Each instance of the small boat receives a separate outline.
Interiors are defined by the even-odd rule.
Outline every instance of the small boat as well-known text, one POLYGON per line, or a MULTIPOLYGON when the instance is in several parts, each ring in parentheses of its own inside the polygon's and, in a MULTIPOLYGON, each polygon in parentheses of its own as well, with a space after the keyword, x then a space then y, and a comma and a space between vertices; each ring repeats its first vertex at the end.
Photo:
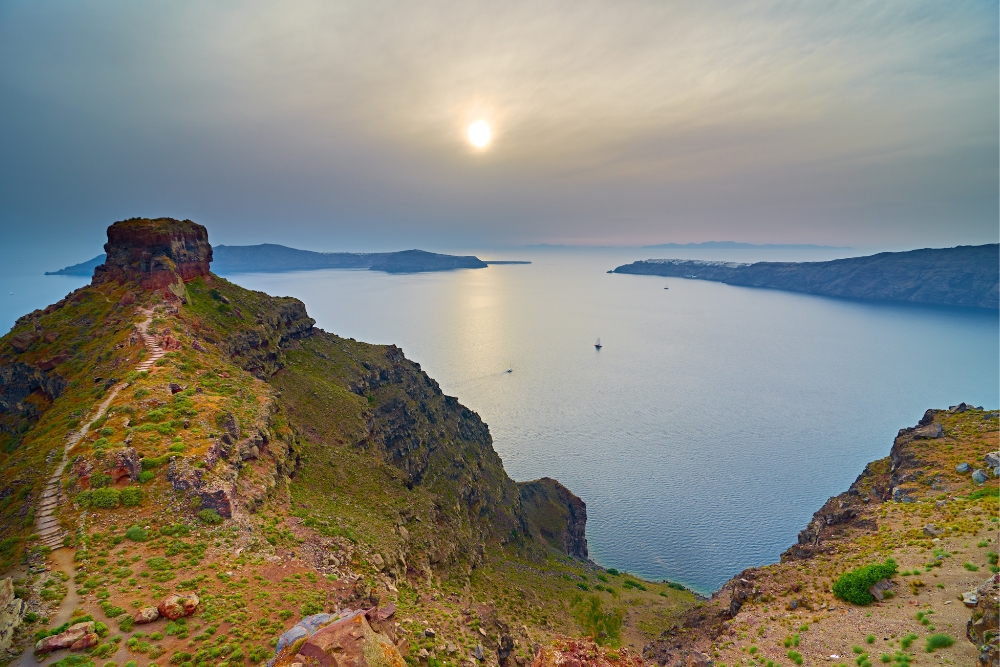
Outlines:
POLYGON ((599 337, 597 340, 595 344, 595 348, 598 350, 602 349, 602 345, 599 337))
POLYGON ((513 370, 514 369, 510 368, 506 371, 508 374, 513 372, 513 370))

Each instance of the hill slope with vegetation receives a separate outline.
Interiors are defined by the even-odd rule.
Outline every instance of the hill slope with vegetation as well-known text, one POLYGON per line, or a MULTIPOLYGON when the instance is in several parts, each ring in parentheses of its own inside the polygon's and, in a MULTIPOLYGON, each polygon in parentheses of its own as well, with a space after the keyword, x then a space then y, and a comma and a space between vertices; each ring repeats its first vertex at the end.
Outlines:
POLYGON ((722 282, 733 285, 779 289, 833 297, 992 309, 1000 309, 1000 245, 986 245, 887 253, 821 262, 760 262, 751 264, 695 260, 651 259, 617 267, 613 273, 682 277, 722 282))
POLYGON ((318 330, 299 301, 246 290, 207 271, 213 253, 204 228, 188 221, 134 219, 110 227, 107 262, 96 270, 94 282, 48 308, 25 315, 0 342, 0 569, 13 576, 16 594, 27 603, 26 623, 14 632, 14 647, 30 660, 31 642, 71 621, 94 617, 100 637, 82 653, 55 652, 63 667, 109 661, 189 667, 255 665, 271 657, 278 636, 306 616, 345 608, 385 610, 384 628, 410 664, 522 664, 556 637, 588 632, 604 643, 642 645, 698 602, 690 591, 599 568, 586 559, 585 504, 553 479, 515 484, 505 472, 486 425, 393 346, 370 345, 318 330), (142 615, 174 594, 199 597, 194 615, 139 624, 142 615), (38 528, 42 509, 52 514, 57 530, 38 528), (57 474, 56 496, 46 497, 46 479, 57 474))

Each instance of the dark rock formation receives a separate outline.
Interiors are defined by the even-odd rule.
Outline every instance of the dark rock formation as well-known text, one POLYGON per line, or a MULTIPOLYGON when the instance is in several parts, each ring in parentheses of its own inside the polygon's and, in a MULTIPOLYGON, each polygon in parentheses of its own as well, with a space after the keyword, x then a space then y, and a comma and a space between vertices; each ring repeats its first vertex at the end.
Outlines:
POLYGON ((40 414, 37 405, 27 400, 33 393, 41 392, 48 402, 59 397, 65 389, 67 384, 65 379, 55 373, 21 363, 0 365, 0 412, 36 420, 40 414))
POLYGON ((586 535, 586 503, 555 479, 547 478, 517 484, 520 494, 522 510, 529 522, 536 527, 541 537, 551 545, 574 557, 586 560, 589 556, 586 535))
POLYGON ((925 249, 820 262, 761 262, 753 264, 670 259, 645 260, 617 267, 613 273, 671 276, 716 281, 734 285, 772 288, 835 297, 994 309, 1000 308, 1000 245, 989 244, 941 249, 925 249))
POLYGON ((135 218, 111 224, 107 231, 109 243, 105 244, 106 261, 94 269, 94 284, 108 280, 131 281, 139 282, 145 289, 162 289, 180 280, 189 281, 197 277, 208 276, 212 253, 206 228, 189 220, 180 221, 169 218, 147 219, 135 218))

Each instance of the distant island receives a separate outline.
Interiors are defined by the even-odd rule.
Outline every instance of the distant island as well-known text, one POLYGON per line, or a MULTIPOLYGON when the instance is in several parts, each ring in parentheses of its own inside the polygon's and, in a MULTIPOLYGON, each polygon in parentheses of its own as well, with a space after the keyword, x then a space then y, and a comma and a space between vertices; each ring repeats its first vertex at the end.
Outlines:
POLYGON ((642 249, 675 249, 679 248, 686 249, 739 250, 744 249, 767 250, 851 250, 851 247, 818 245, 812 244, 757 244, 729 241, 706 241, 708 242, 688 243, 683 244, 671 243, 641 246, 642 249))
POLYGON ((722 282, 733 285, 779 289, 833 297, 992 309, 1000 308, 1000 244, 879 253, 875 255, 820 262, 764 262, 750 263, 672 259, 650 259, 616 267, 612 273, 681 277, 722 282))
MULTIPOLYGON (((275 244, 260 244, 247 246, 232 246, 220 245, 213 248, 214 257, 212 265, 214 271, 221 274, 260 272, 282 272, 327 269, 363 269, 397 273, 410 273, 485 268, 492 264, 531 264, 525 261, 497 260, 484 261, 475 256, 460 256, 434 253, 415 249, 388 253, 342 253, 320 252, 297 249, 275 244)), ((87 261, 52 272, 46 272, 47 275, 91 276, 96 267, 105 263, 106 255, 102 254, 87 261)))

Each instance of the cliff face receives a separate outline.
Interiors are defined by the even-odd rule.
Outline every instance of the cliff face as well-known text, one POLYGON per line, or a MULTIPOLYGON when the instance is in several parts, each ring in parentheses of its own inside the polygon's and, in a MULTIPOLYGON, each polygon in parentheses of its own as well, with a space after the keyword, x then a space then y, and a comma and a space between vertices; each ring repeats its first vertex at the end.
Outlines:
POLYGON ((529 522, 539 533, 540 537, 556 548, 574 557, 586 560, 589 556, 585 530, 587 517, 586 503, 555 479, 546 478, 518 484, 522 508, 529 522))
POLYGON ((996 552, 997 480, 991 469, 998 460, 998 413, 960 404, 947 410, 927 410, 917 425, 899 430, 888 456, 870 463, 847 491, 829 499, 799 534, 797 543, 782 554, 780 563, 745 570, 725 584, 703 607, 690 612, 682 625, 669 629, 646 647, 645 656, 669 667, 686 666, 685 657, 696 651, 714 654, 719 662, 739 665, 753 644, 758 663, 791 657, 784 649, 793 648, 809 664, 819 664, 831 655, 925 652, 923 645, 903 645, 891 639, 909 634, 920 642, 929 633, 944 633, 956 640, 948 658, 955 664, 995 665, 1000 627, 986 606, 996 609, 996 575, 996 552), (897 561, 899 573, 883 586, 874 602, 863 609, 833 596, 832 584, 844 573, 870 563, 883 563, 888 556, 897 561), (933 624, 914 617, 915 608, 933 616, 933 624), (969 642, 963 641, 958 629, 966 629, 969 642), (776 637, 775 643, 758 639, 776 637))
POLYGON ((132 281, 139 282, 145 289, 164 289, 179 279, 186 282, 198 277, 208 276, 212 253, 206 228, 189 220, 180 221, 168 218, 148 219, 134 218, 114 223, 107 229, 108 241, 105 245, 106 257, 105 263, 95 269, 94 279, 95 284, 110 279, 121 282, 132 281))

